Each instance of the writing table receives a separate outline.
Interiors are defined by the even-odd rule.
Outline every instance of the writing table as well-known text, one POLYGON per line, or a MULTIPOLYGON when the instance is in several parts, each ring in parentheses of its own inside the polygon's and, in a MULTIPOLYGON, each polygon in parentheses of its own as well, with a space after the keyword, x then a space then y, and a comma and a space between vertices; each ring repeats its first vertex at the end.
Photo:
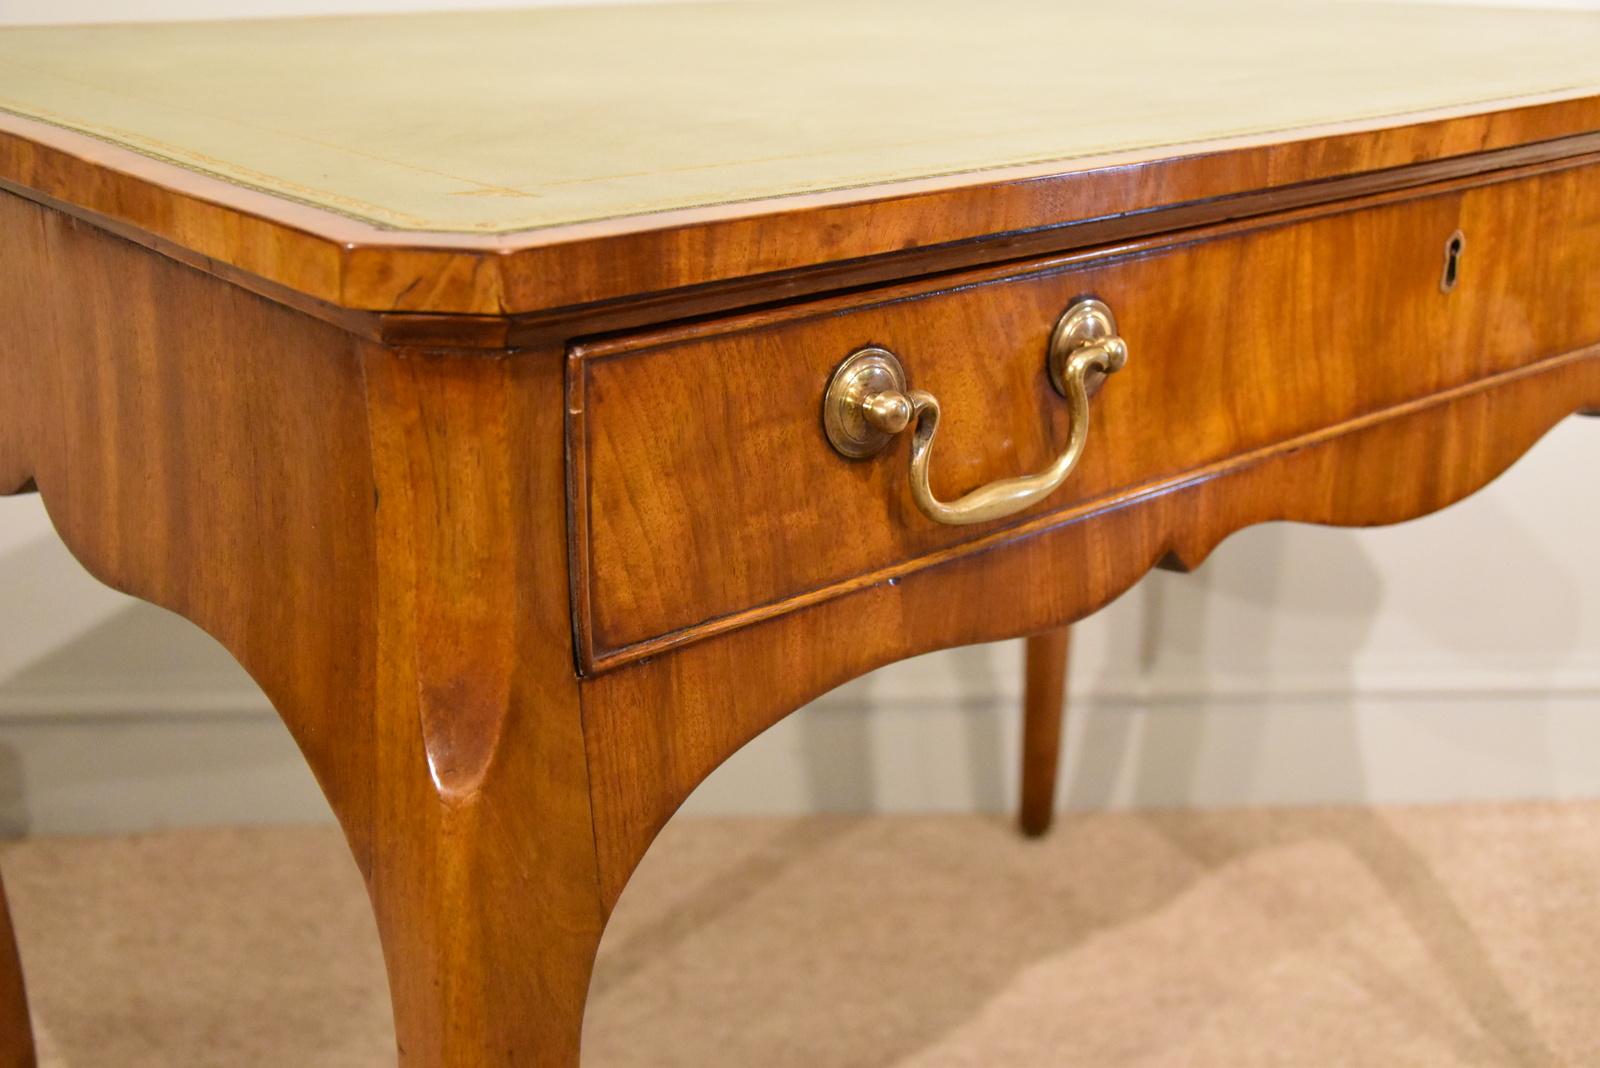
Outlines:
MULTIPOLYGON (((390 975, 401 1062, 414 1066, 575 1065, 590 966, 608 914, 655 834, 697 782, 761 730, 845 679, 931 648, 1050 631, 1105 605, 1153 566, 1195 567, 1227 533, 1266 520, 1376 525, 1437 510, 1492 480, 1562 417, 1600 404, 1600 18, 1590 14, 1429 6, 1006 2, 668 5, 249 23, 11 29, 0 35, 0 491, 37 488, 71 551, 105 583, 188 616, 236 655, 282 714, 331 803, 369 886, 390 975)), ((15 994, 0 1061, 29 1058, 15 994)))

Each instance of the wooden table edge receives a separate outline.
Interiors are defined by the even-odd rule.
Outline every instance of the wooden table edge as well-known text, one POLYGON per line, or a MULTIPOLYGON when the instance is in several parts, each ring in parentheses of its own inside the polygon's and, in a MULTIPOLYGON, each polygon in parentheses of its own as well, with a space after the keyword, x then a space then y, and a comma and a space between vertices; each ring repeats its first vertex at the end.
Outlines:
POLYGON ((0 186, 374 340, 403 344, 500 348, 649 323, 1057 251, 1585 152, 1600 147, 1600 89, 1588 89, 1101 156, 501 234, 442 233, 392 230, 204 174, 71 130, 0 111, 0 186))

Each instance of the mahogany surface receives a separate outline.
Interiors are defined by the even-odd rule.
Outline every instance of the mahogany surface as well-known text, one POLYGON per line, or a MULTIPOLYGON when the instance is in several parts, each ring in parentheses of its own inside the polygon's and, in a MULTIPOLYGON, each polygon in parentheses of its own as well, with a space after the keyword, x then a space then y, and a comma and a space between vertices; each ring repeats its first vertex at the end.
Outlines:
POLYGON ((18 959, 9 911, 4 889, 0 886, 0 1068, 34 1068, 35 1053, 21 967, 18 959))
MULTIPOLYGON (((281 713, 337 814, 371 893, 389 972, 400 1062, 428 1068, 576 1064, 590 969, 608 915, 655 835, 697 784, 750 739, 820 694, 871 669, 930 649, 1052 631, 1095 611, 1159 564, 1193 568, 1230 532, 1272 519, 1354 525, 1398 522, 1439 509, 1486 485, 1566 415, 1600 407, 1600 95, 1577 95, 1209 145, 1165 147, 1134 160, 1078 162, 1036 175, 978 172, 956 183, 773 198, 727 210, 489 239, 389 232, 22 118, 0 116, 0 493, 36 486, 65 544, 103 582, 187 616, 231 650, 281 713), (1062 441, 1065 411, 1043 376, 1045 338, 1064 306, 1091 292, 1114 307, 1132 356, 1097 394, 1084 462, 1060 493, 1018 517, 969 528, 936 527, 910 504, 903 440, 870 460, 844 461, 824 441, 819 405, 833 366, 862 344, 887 344, 946 406, 933 482, 946 495, 1039 465, 1062 441), (1457 285, 1441 289, 1447 240, 1466 237, 1457 285)), ((1028 742, 1040 791, 1057 741, 1044 726, 1028 742)), ((1038 707, 1064 667, 1065 642, 1038 660, 1038 707)), ((0 1015, 22 1004, 0 963, 0 1015)))
POLYGON ((1024 651, 1025 681, 1023 712, 1020 800, 1018 822, 1024 834, 1037 837, 1046 833, 1053 822, 1065 703, 1071 633, 1070 628, 1060 627, 1027 638, 1024 651))
POLYGON ((597 671, 992 546, 1012 528, 1031 529, 1260 450, 1284 449, 1304 435, 1600 340, 1600 308, 1585 295, 1600 265, 1600 170, 1584 158, 1150 239, 1041 262, 1037 261, 574 347, 571 376, 575 506, 573 551, 583 663, 597 671), (755 380, 773 397, 810 397, 847 354, 871 344, 899 354, 913 387, 934 392, 946 409, 932 466, 934 488, 943 498, 1043 466, 1066 439, 1067 407, 1048 385, 1044 357, 1050 330, 1063 309, 1080 295, 1099 295, 1115 309, 1132 354, 1095 400, 1088 449, 1069 486, 1020 517, 965 528, 925 522, 905 496, 905 444, 865 461, 843 462, 816 429, 817 405, 754 403, 743 384, 755 380), (1459 286, 1440 292, 1445 245, 1457 230, 1469 236, 1459 286), (798 491, 840 507, 796 508, 798 491))

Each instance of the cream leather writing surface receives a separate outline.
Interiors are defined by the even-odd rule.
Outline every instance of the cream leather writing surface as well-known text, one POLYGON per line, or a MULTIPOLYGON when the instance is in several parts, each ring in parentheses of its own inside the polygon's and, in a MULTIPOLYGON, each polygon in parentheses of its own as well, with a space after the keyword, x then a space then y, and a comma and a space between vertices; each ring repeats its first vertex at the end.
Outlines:
POLYGON ((231 181, 399 229, 490 233, 1275 132, 1530 96, 1600 90, 1600 14, 1391 4, 1030 0, 827 0, 823 2, 684 4, 242 22, 12 29, 0 32, 0 108, 79 131, 231 181))

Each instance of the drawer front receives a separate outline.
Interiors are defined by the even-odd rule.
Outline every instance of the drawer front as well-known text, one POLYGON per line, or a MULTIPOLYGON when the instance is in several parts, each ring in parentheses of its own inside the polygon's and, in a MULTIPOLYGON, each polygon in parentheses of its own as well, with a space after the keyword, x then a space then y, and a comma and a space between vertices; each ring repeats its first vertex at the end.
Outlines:
POLYGON ((1600 165, 1574 164, 1447 185, 1130 245, 573 348, 569 368, 574 588, 581 655, 588 669, 599 669, 996 544, 1053 522, 1375 413, 1600 341, 1600 165), (823 429, 822 399, 837 365, 862 347, 879 346, 900 358, 912 388, 936 395, 943 411, 931 457, 930 489, 943 500, 1050 464, 1069 440, 1068 402, 1053 388, 1045 366, 1051 331, 1065 308, 1089 294, 1110 305, 1130 355, 1093 399, 1083 458, 1063 486, 1020 514, 970 526, 941 525, 917 510, 908 481, 909 428, 869 459, 845 459, 831 445, 823 429), (1454 286, 1445 285, 1447 245, 1461 238, 1454 286))

